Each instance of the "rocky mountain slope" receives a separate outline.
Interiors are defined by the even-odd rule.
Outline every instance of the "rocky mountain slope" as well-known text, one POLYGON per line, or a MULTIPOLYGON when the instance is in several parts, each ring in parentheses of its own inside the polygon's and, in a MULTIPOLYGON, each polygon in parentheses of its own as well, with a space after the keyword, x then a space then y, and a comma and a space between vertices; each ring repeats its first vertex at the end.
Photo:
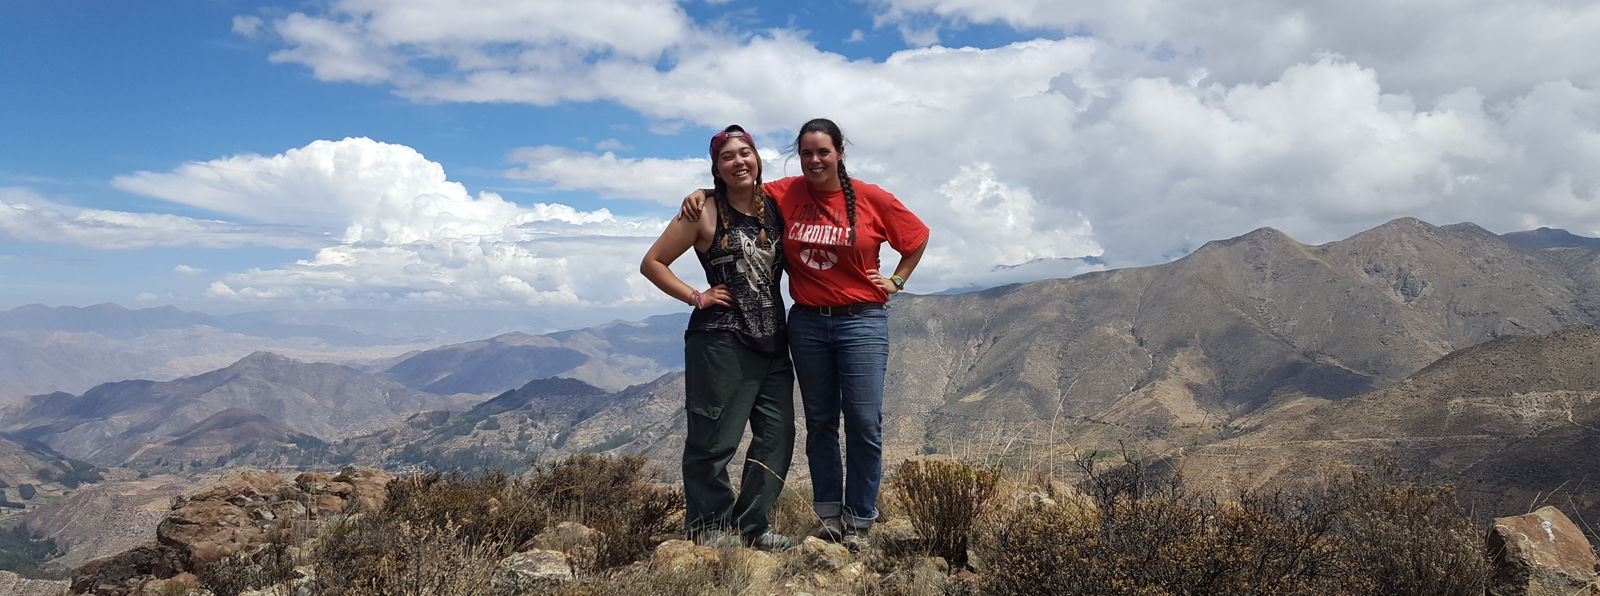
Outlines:
POLYGON ((58 499, 65 493, 82 485, 102 480, 102 470, 88 463, 66 457, 41 444, 0 433, 0 520, 21 512, 58 499))
POLYGON ((1267 227, 1236 238, 1208 243, 1190 255, 1165 265, 1105 272, 948 297, 912 297, 895 301, 891 324, 892 344, 885 420, 900 455, 920 449, 1030 448, 1045 443, 1083 448, 1130 438, 1155 444, 1207 440, 1227 431, 1229 422, 1271 404, 1282 405, 1309 398, 1342 399, 1392 384, 1451 351, 1500 336, 1547 332, 1566 324, 1599 322, 1594 287, 1550 255, 1521 248, 1471 224, 1437 227, 1415 219, 1399 219, 1338 242, 1309 247, 1267 227))
MULTIPOLYGON (((103 384, 79 396, 62 393, 35 396, 6 414, 3 429, 27 440, 34 440, 87 461, 113 465, 139 460, 147 449, 180 440, 179 445, 204 445, 207 419, 228 410, 259 415, 299 433, 330 439, 349 436, 386 427, 418 411, 442 409, 466 409, 478 400, 469 396, 442 396, 421 392, 340 365, 303 363, 269 353, 255 353, 223 369, 167 382, 131 381, 103 384)), ((224 424, 213 419, 212 426, 224 424)), ((250 432, 262 430, 258 424, 250 432)))
POLYGON ((524 469, 532 458, 546 459, 579 453, 616 450, 627 453, 646 453, 672 476, 677 466, 670 464, 682 442, 682 373, 671 373, 653 381, 610 393, 577 380, 556 378, 533 381, 514 391, 508 391, 463 413, 434 412, 415 415, 402 424, 332 446, 328 457, 399 470, 419 469, 484 468, 524 469))
MULTIPOLYGON (((926 452, 983 454, 1007 451, 1031 458, 1128 442, 1153 450, 1207 443, 1233 435, 1261 411, 1295 413, 1392 385, 1451 351, 1494 338, 1552 331, 1564 325, 1599 322, 1585 263, 1550 252, 1587 247, 1522 247, 1470 224, 1437 227, 1415 219, 1400 219, 1341 241, 1309 247, 1269 228, 1209 244, 1175 263, 1011 286, 956 296, 901 296, 891 308, 891 358, 885 399, 886 452, 890 460, 926 452)), ((670 376, 617 393, 589 397, 593 411, 547 424, 509 411, 457 419, 446 440, 394 433, 383 450, 359 449, 362 454, 408 452, 412 463, 457 461, 446 453, 498 454, 495 458, 588 449, 651 454, 670 469, 681 437, 681 377, 670 376), (567 435, 594 437, 590 442, 559 442, 561 425, 574 425, 567 435), (483 426, 464 427, 467 418, 483 426)))
POLYGON ((1521 511, 1545 501, 1589 519, 1600 518, 1600 463, 1593 456, 1600 451, 1600 356, 1600 327, 1570 326, 1545 335, 1500 338, 1450 354, 1391 387, 1301 412, 1262 412, 1242 436, 1187 451, 1183 460, 1186 477, 1206 480, 1211 488, 1227 491, 1287 485, 1370 465, 1378 458, 1390 459, 1409 472, 1456 483, 1463 496, 1484 511, 1521 511))
POLYGON ((169 511, 172 499, 216 480, 215 476, 183 477, 172 475, 155 475, 150 477, 108 481, 82 487, 56 502, 44 506, 28 514, 24 526, 36 535, 53 540, 65 552, 62 556, 51 561, 51 565, 62 568, 74 568, 90 560, 119 553, 149 539, 156 527, 169 511))

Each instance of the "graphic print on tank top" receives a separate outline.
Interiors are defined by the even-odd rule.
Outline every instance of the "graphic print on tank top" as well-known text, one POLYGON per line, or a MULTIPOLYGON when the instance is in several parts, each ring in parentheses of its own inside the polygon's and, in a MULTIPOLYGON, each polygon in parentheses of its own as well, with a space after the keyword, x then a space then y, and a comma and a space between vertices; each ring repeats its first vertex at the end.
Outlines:
POLYGON ((779 231, 783 229, 778 207, 769 200, 766 207, 767 222, 765 226, 754 217, 729 208, 722 202, 720 211, 731 215, 725 224, 718 225, 709 249, 703 253, 696 251, 710 285, 724 285, 731 295, 733 307, 712 307, 696 310, 691 316, 689 331, 732 331, 738 335, 742 343, 753 350, 770 355, 785 349, 787 339, 783 336, 784 306, 779 287, 784 256, 779 231), (764 226, 768 242, 764 246, 759 239, 764 226), (724 236, 728 241, 728 248, 722 248, 724 236))

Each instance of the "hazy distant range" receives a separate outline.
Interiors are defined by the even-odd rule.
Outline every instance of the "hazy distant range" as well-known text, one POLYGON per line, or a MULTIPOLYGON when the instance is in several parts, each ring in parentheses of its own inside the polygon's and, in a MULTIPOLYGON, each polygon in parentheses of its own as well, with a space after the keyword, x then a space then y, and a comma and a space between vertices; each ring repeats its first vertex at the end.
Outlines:
POLYGON ((84 307, 27 305, 0 312, 0 406, 23 396, 54 392, 81 393, 101 383, 129 379, 165 381, 225 367, 256 351, 269 351, 307 362, 330 362, 359 366, 450 343, 516 333, 535 335, 580 326, 594 317, 582 315, 557 323, 530 311, 480 310, 430 311, 338 310, 264 311, 219 316, 168 306, 135 310, 109 303, 84 307))

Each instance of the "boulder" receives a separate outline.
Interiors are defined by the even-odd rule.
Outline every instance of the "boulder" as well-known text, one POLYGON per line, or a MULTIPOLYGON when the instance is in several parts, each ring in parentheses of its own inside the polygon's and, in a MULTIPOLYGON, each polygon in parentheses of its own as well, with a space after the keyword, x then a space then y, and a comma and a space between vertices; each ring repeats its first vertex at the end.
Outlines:
POLYGON ((112 556, 94 560, 81 566, 73 572, 70 584, 72 593, 90 593, 114 596, 131 594, 140 586, 152 579, 170 578, 186 570, 187 556, 173 547, 162 545, 144 545, 112 556))
POLYGON ((513 554, 501 560, 492 584, 492 588, 496 594, 511 595, 552 588, 575 579, 573 569, 564 553, 551 550, 535 549, 513 554))
POLYGON ((808 535, 800 544, 793 548, 796 555, 806 568, 818 571, 829 572, 839 571, 851 562, 851 556, 849 550, 840 544, 831 543, 808 535))
POLYGON ((381 510, 387 502, 387 485, 396 478, 393 474, 373 468, 347 467, 334 479, 350 485, 348 499, 351 503, 351 509, 356 512, 381 510))
POLYGON ((717 550, 707 546, 697 545, 687 540, 669 540, 658 545, 653 554, 650 565, 659 569, 672 569, 696 565, 710 565, 718 563, 721 558, 717 550))
POLYGON ((1581 530, 1556 508, 1547 506, 1528 514, 1495 519, 1487 540, 1488 550, 1494 561, 1495 571, 1488 593, 1492 596, 1537 596, 1579 593, 1596 585, 1596 555, 1581 530))
POLYGON ((600 549, 604 534, 581 524, 573 522, 561 522, 532 538, 524 548, 540 549, 560 552, 566 554, 574 565, 583 568, 592 567, 600 549))
POLYGON ((265 543, 272 526, 271 522, 257 521, 249 510, 227 501, 203 500, 191 500, 181 504, 157 526, 157 542, 185 554, 192 569, 244 552, 253 552, 254 548, 265 543))

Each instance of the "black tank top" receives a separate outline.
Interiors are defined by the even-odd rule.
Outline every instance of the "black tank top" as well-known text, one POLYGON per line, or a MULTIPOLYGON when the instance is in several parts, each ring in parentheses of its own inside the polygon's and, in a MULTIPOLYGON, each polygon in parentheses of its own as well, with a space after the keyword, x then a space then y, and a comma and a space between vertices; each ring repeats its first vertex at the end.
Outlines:
POLYGON ((705 332, 733 332, 747 348, 767 356, 778 356, 788 349, 784 321, 784 302, 779 291, 784 257, 782 243, 783 220, 776 203, 765 197, 765 222, 739 212, 719 197, 717 204, 720 219, 707 252, 695 250, 710 286, 725 285, 732 297, 732 307, 713 306, 692 312, 686 333, 705 332), (766 229, 766 243, 758 242, 762 228, 766 229), (724 237, 728 238, 728 249, 722 246, 724 237))

